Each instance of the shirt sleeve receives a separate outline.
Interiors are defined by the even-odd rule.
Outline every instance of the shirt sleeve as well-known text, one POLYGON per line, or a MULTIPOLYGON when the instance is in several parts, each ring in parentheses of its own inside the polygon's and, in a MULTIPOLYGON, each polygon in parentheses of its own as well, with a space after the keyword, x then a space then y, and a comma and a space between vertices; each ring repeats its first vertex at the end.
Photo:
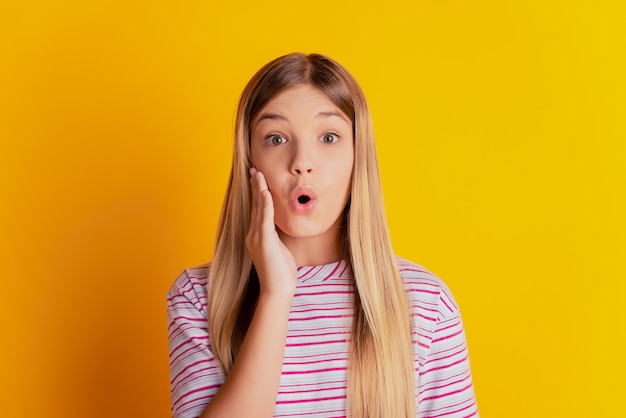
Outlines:
POLYGON ((431 343, 426 351, 423 366, 419 371, 418 418, 428 418, 443 417, 447 418, 478 417, 478 413, 471 373, 465 333, 459 309, 449 290, 444 285, 440 289, 437 306, 437 312, 431 336, 431 343))
POLYGON ((209 402, 217 392, 224 380, 222 371, 211 351, 206 313, 206 293, 202 294, 202 289, 206 289, 206 282, 185 270, 176 281, 168 293, 167 302, 171 400, 172 414, 173 418, 194 418, 199 416, 209 402))

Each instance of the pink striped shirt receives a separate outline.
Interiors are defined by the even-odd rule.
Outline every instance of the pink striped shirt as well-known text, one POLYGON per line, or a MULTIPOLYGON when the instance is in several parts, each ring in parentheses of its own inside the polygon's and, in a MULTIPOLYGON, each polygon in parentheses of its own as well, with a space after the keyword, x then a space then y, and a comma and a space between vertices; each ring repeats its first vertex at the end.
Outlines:
MULTIPOLYGON (((353 293, 349 268, 344 260, 325 265, 299 267, 297 287, 291 308, 282 374, 274 413, 274 417, 344 417, 346 413, 346 365, 353 304, 353 293)), ((451 417, 478 417, 464 330, 458 306, 446 285, 437 277, 419 265, 398 258, 398 266, 405 285, 412 314, 413 347, 415 370, 416 416, 420 418, 451 417)), ((207 325, 207 268, 184 269, 171 288, 167 297, 169 326, 170 368, 170 380, 172 411, 175 418, 198 417, 224 381, 224 376, 211 351, 211 343, 207 325)))

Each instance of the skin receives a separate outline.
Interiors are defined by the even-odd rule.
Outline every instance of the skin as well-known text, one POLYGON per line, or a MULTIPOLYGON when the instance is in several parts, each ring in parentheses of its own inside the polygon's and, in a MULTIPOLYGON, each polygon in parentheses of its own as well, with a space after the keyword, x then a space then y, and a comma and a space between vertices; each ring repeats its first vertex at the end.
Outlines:
POLYGON ((323 93, 309 85, 301 85, 289 89, 274 98, 261 111, 253 123, 251 133, 251 160, 261 176, 251 169, 252 177, 259 175, 259 192, 270 191, 272 203, 267 208, 274 211, 277 236, 294 256, 297 265, 316 265, 329 263, 343 257, 339 244, 340 217, 349 199, 354 155, 352 123, 323 93), (315 207, 310 213, 300 214, 291 205, 291 195, 297 186, 304 186, 318 197, 315 207))
POLYGON ((308 85, 300 85, 289 89, 274 97, 261 111, 251 126, 251 156, 254 167, 250 169, 250 183, 252 194, 251 224, 245 243, 259 276, 260 290, 258 304, 236 360, 223 385, 200 417, 272 417, 280 382, 291 302, 296 289, 297 265, 313 265, 330 263, 343 257, 339 243, 340 218, 349 198, 354 155, 354 143, 351 122, 324 94, 308 85), (317 200, 313 209, 304 214, 294 208, 293 195, 298 186, 304 186, 315 194, 317 200))

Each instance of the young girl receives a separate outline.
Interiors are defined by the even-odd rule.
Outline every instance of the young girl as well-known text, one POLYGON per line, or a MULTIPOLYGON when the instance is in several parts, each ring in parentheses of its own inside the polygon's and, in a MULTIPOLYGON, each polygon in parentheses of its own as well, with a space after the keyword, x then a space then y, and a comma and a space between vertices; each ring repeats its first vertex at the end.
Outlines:
POLYGON ((219 224, 212 264, 183 270, 168 294, 171 393, 173 417, 382 417, 478 417, 462 321, 457 304, 443 282, 422 267, 394 256, 387 228, 369 111, 362 91, 351 75, 338 63, 323 55, 294 53, 273 60, 253 76, 241 96, 236 119, 234 155, 231 174, 219 224))

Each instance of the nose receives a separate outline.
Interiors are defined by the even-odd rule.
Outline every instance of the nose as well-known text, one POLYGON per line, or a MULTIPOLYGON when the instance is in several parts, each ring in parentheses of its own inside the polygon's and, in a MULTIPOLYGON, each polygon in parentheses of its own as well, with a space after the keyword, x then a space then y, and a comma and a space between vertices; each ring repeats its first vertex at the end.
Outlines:
POLYGON ((291 163, 290 172, 296 175, 311 174, 314 170, 314 156, 312 151, 309 146, 305 144, 299 143, 294 146, 294 151, 291 163))

